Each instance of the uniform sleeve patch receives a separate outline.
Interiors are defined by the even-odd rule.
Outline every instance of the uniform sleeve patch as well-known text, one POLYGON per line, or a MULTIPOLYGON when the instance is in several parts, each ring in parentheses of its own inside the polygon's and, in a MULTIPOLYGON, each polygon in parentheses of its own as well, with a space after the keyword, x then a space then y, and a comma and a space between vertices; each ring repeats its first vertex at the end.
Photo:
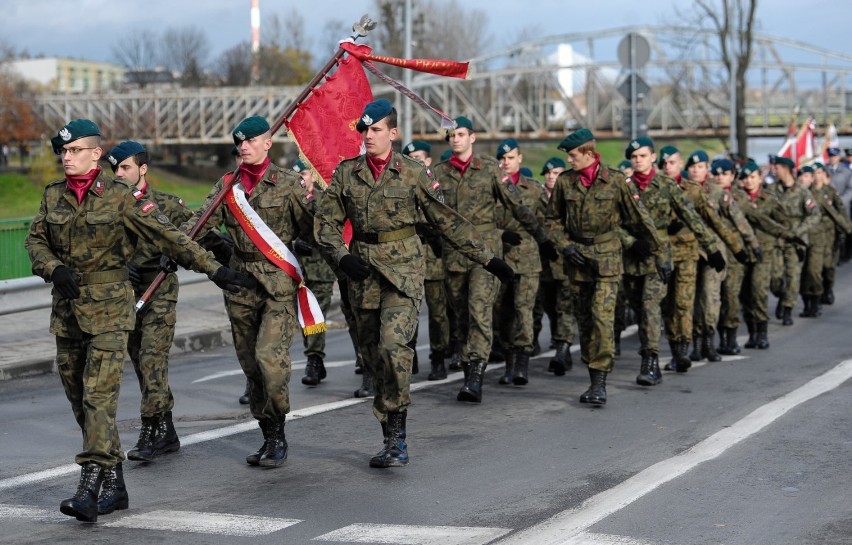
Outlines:
POLYGON ((186 206, 184 200, 179 198, 178 201, 180 205, 180 206, 184 207, 186 206))
POLYGON ((633 193, 632 196, 634 199, 638 201, 640 199, 640 195, 637 193, 633 193))
POLYGON ((816 206, 816 204, 812 199, 808 199, 805 204, 808 208, 812 208, 816 206))
POLYGON ((147 202, 149 203, 146 203, 142 206, 141 211, 144 214, 148 214, 151 210, 156 208, 156 204, 152 202, 147 202))
POLYGON ((313 191, 307 191, 305 197, 306 201, 309 202, 312 200, 313 200, 314 196, 313 191))
POLYGON ((307 187, 306 183, 304 179, 300 177, 299 180, 299 182, 302 188, 306 188, 307 187))
POLYGON ((161 213, 156 216, 156 220, 160 223, 164 225, 165 225, 171 222, 170 221, 168 217, 161 213))
POLYGON ((433 173, 431 169, 427 167, 425 170, 428 177, 431 178, 433 177, 433 173))
POLYGON ((725 203, 728 203, 730 199, 729 194, 726 193, 723 198, 725 203))
POLYGON ((441 188, 440 184, 436 179, 432 184, 431 187, 433 191, 436 191, 441 188))
POLYGON ((144 192, 138 189, 137 189, 132 192, 132 193, 135 199, 139 200, 140 199, 144 197, 144 192))

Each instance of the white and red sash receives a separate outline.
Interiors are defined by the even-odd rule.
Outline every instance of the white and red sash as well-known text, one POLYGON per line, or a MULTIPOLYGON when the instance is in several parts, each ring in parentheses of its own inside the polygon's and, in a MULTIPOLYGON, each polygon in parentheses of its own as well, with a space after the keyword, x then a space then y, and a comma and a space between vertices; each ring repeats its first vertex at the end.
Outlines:
POLYGON ((236 183, 231 189, 226 199, 228 207, 246 234, 265 257, 271 262, 285 272, 298 283, 297 297, 299 321, 305 335, 309 335, 323 332, 327 330, 323 315, 316 297, 305 285, 302 271, 299 262, 286 246, 251 207, 247 201, 243 187, 241 183, 236 183))

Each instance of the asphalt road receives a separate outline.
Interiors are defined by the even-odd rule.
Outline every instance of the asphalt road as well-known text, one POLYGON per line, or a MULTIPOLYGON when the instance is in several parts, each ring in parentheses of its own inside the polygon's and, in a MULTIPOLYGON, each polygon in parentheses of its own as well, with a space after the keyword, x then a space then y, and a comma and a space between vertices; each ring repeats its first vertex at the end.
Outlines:
MULTIPOLYGON (((842 287, 820 320, 797 318, 794 327, 770 326, 771 349, 696 366, 684 375, 666 373, 662 384, 651 389, 634 384, 639 362, 636 335, 627 336, 608 385, 609 404, 595 409, 577 402, 588 383, 587 371, 578 367, 561 378, 545 372, 550 351, 533 360, 529 386, 497 386, 502 365, 490 366, 482 405, 459 404, 455 399, 462 377, 454 373, 447 381, 429 382, 425 322, 420 337, 421 373, 416 377, 408 423, 410 466, 386 470, 369 469, 367 460, 381 447, 381 432, 367 401, 352 398, 361 378, 355 375, 348 335, 339 329, 328 334, 329 378, 314 389, 300 384, 305 359, 295 350, 291 396, 293 409, 286 427, 290 451, 285 466, 271 470, 248 467, 243 458, 262 443, 261 434, 237 398, 244 384, 231 347, 182 355, 172 361, 171 378, 181 450, 146 464, 124 462, 131 509, 100 517, 98 524, 84 525, 58 513, 58 503, 74 492, 80 471, 71 463, 82 442, 56 375, 0 382, 0 543, 175 543, 198 544, 264 543, 521 544, 798 544, 852 544, 852 381, 852 287, 842 287)), ((124 449, 132 448, 138 433, 139 386, 129 366, 120 400, 119 420, 124 449)), ((852 267, 840 268, 837 283, 849 285, 852 267)))

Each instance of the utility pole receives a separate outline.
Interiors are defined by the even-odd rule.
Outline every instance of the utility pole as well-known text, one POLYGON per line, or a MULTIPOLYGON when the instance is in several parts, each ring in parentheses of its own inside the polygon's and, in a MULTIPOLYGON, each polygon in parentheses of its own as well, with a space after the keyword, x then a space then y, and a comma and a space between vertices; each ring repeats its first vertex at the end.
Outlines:
MULTIPOLYGON (((413 0, 405 0, 405 30, 404 57, 409 60, 412 56, 412 4, 413 0)), ((405 143, 412 141, 412 104, 410 99, 403 98, 402 132, 405 143)), ((403 72, 403 82, 405 86, 410 89, 412 76, 410 70, 405 69, 403 72)))
POLYGON ((252 37, 251 42, 252 62, 251 83, 256 85, 260 77, 260 61, 259 57, 260 47, 260 19, 259 0, 251 0, 250 21, 251 19, 251 33, 252 37))

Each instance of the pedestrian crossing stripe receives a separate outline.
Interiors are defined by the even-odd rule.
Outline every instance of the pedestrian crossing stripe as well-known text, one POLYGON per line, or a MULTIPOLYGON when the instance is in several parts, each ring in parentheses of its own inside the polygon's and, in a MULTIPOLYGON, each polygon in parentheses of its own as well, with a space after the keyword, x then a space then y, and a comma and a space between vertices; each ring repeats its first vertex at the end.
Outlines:
POLYGON ((126 528, 210 534, 245 537, 255 537, 270 534, 302 522, 301 520, 251 516, 222 513, 207 513, 187 511, 171 511, 159 510, 146 513, 131 515, 102 525, 113 528, 126 528))
POLYGON ((314 538, 315 541, 359 543, 375 543, 401 545, 483 545, 509 533, 512 529, 487 527, 422 526, 411 525, 365 524, 361 523, 348 526, 314 538))

